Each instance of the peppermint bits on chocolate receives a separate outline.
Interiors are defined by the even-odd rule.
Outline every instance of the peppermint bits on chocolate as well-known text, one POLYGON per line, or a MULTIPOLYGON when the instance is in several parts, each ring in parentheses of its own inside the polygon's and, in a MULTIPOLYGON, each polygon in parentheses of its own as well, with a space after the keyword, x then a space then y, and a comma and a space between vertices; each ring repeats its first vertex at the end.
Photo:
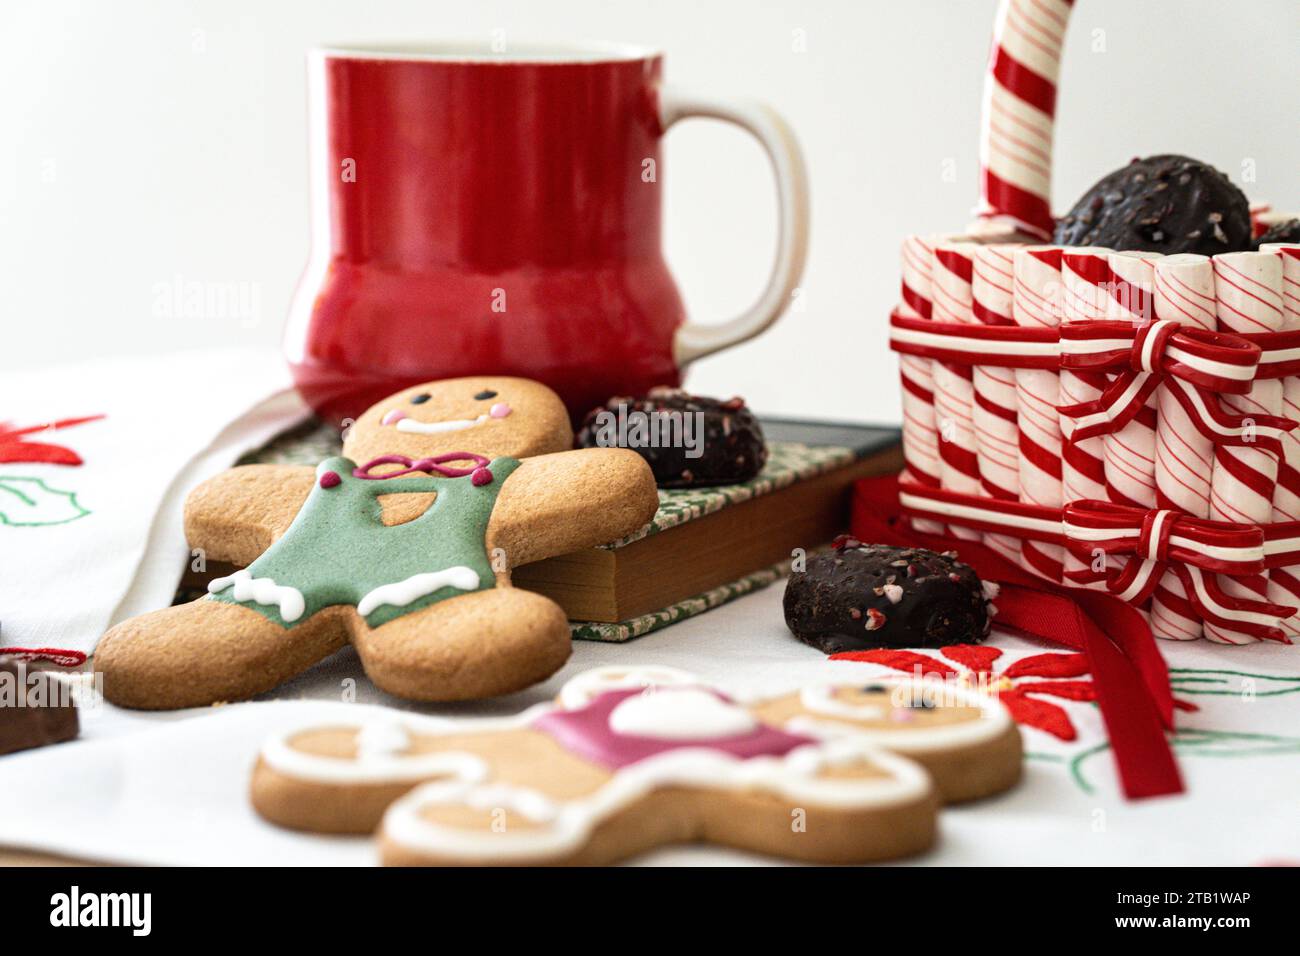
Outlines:
POLYGON ((759 421, 738 396, 725 400, 693 395, 676 388, 654 388, 642 397, 612 397, 604 406, 589 411, 575 439, 578 447, 622 447, 634 451, 647 461, 660 488, 689 488, 736 484, 756 478, 767 461, 767 448, 759 421))
POLYGON ((998 593, 996 585, 983 583, 971 567, 959 561, 955 552, 940 554, 922 549, 867 544, 847 534, 834 540, 831 551, 811 556, 804 571, 791 574, 783 599, 786 623, 797 638, 827 653, 875 648, 930 647, 983 641, 991 630, 992 600, 998 593))

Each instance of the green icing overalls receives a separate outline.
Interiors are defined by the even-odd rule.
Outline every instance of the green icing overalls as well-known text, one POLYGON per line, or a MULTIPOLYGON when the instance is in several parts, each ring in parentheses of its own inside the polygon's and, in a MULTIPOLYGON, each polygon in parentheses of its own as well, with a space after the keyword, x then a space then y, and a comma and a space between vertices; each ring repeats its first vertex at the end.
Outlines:
POLYGON ((372 628, 455 595, 495 587, 495 578, 485 545, 486 529, 502 484, 521 462, 512 458, 496 458, 488 464, 493 481, 476 487, 469 477, 412 477, 368 479, 354 477, 354 462, 336 456, 319 464, 314 488, 284 535, 242 572, 212 581, 210 599, 250 607, 281 626, 294 627, 326 606, 355 605, 372 628), (384 526, 378 496, 399 493, 437 492, 436 500, 420 517, 396 526, 384 526))

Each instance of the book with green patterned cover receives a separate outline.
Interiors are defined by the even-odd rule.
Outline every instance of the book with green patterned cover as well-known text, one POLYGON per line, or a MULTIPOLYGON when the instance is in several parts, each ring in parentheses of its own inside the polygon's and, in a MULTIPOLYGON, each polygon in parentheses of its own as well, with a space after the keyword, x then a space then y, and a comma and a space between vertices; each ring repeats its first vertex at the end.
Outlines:
MULTIPOLYGON (((692 489, 660 489, 660 507, 651 524, 625 539, 514 569, 513 583, 550 596, 563 606, 572 622, 574 638, 622 642, 698 614, 781 579, 796 548, 811 550, 831 540, 847 523, 849 486, 860 477, 897 470, 902 464, 897 429, 764 419, 762 423, 768 439, 769 459, 762 473, 750 481, 728 486, 692 489)), ((313 464, 340 451, 337 432, 315 423, 295 429, 245 457, 241 463, 313 464)))

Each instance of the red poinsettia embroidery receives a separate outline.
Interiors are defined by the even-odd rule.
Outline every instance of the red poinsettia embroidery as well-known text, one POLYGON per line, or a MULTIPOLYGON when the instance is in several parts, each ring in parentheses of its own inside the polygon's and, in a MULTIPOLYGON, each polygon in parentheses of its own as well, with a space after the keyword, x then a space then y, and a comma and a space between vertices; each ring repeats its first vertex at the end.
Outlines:
MULTIPOLYGON (((1077 680, 1090 673, 1086 655, 1077 652, 1045 653, 1022 658, 999 673, 993 671, 993 664, 1004 653, 996 647, 968 644, 943 647, 939 653, 960 666, 960 670, 940 658, 909 650, 877 649, 833 654, 831 659, 871 662, 910 674, 920 673, 924 677, 951 680, 997 694, 1017 722, 1040 730, 1066 741, 1076 740, 1077 733, 1066 709, 1033 695, 1046 695, 1074 701, 1093 701, 1097 698, 1091 680, 1077 680)), ((1195 704, 1175 700, 1175 705, 1184 710, 1196 710, 1195 704)))
POLYGON ((84 462, 76 452, 64 446, 25 440, 24 435, 69 427, 104 418, 103 414, 60 420, 50 423, 22 428, 14 428, 6 423, 0 422, 0 463, 35 462, 76 466, 84 462))

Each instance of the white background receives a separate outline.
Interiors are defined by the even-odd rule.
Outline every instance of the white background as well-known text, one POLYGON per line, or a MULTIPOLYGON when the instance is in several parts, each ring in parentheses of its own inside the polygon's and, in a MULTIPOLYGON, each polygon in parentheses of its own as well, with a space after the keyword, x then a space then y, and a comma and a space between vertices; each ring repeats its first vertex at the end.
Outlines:
MULTIPOLYGON (((276 344, 308 243, 304 52, 317 41, 486 37, 503 28, 508 41, 605 39, 663 47, 671 83, 766 99, 790 119, 806 149, 813 189, 813 233, 801 312, 787 316, 763 339, 697 365, 689 384, 704 393, 743 394, 761 412, 863 420, 897 420, 896 366, 885 345, 884 320, 895 297, 897 241, 907 232, 959 229, 976 199, 978 111, 995 0, 912 0, 888 3, 841 0, 660 0, 656 2, 434 0, 26 2, 4 1, 0 22, 0 371, 102 354, 167 351, 211 342, 276 344), (237 283, 252 309, 247 319, 159 316, 159 288, 176 282, 237 283)), ((1300 72, 1300 5, 1294 1, 1079 0, 1067 40, 1058 117, 1055 208, 1063 211, 1093 180, 1136 155, 1175 150, 1212 162, 1239 182, 1252 162, 1256 181, 1242 183, 1249 197, 1300 210, 1300 153, 1295 96, 1300 72)), ((759 291, 773 246, 774 204, 765 159, 743 132, 696 120, 670 134, 665 165, 668 255, 694 316, 710 321, 738 312, 759 291)))

